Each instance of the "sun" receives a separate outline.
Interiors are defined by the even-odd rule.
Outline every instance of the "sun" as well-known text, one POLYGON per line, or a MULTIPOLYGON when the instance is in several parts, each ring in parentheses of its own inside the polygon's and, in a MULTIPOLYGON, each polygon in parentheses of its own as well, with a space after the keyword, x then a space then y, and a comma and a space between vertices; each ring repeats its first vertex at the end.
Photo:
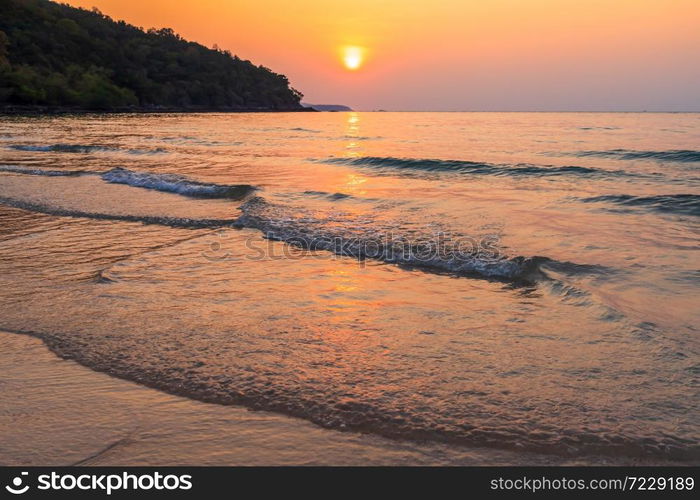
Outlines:
POLYGON ((342 49, 342 57, 343 63, 347 69, 353 71, 359 69, 362 65, 364 61, 364 55, 365 51, 362 47, 354 46, 347 46, 342 49))

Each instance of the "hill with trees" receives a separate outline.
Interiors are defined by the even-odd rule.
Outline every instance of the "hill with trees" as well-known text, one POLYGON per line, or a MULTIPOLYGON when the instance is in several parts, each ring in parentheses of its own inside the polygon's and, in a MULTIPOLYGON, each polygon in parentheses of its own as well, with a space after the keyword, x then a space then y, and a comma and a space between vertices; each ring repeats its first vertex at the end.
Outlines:
POLYGON ((170 29, 144 30, 121 21, 115 21, 95 9, 89 11, 45 0, 0 0, 0 111, 14 108, 39 107, 62 109, 111 110, 177 110, 186 111, 209 110, 303 110, 300 101, 302 94, 290 87, 287 77, 216 48, 212 49, 183 39, 170 29))

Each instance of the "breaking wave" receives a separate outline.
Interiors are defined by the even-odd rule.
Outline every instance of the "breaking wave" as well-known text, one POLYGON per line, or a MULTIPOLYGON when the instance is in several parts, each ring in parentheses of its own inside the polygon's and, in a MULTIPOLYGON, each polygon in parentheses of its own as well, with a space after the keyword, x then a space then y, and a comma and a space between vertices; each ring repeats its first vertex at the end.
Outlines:
MULTIPOLYGON (((256 187, 248 185, 226 185, 196 181, 177 174, 159 174, 135 171, 120 167, 115 168, 103 173, 89 171, 69 170, 54 170, 5 165, 0 165, 0 172, 15 173, 26 175, 30 175, 54 177, 88 175, 99 175, 105 181, 109 183, 130 185, 130 186, 178 194, 196 198, 222 198, 236 200, 243 199, 255 191, 256 187)), ((339 200, 343 195, 337 194, 339 200)))
POLYGON ((120 184, 178 194, 191 197, 202 198, 211 198, 242 199, 249 195, 257 189, 253 186, 247 185, 225 185, 195 181, 183 176, 175 174, 161 174, 138 172, 118 167, 100 175, 102 179, 107 182, 120 184))
POLYGON ((513 281, 533 281, 543 276, 539 266, 549 261, 547 257, 504 257, 493 241, 486 239, 477 240, 466 236, 433 232, 425 230, 421 234, 417 229, 408 236, 404 234, 393 234, 390 227, 375 224, 371 221, 360 221, 342 214, 320 214, 271 203, 260 197, 253 197, 240 206, 242 214, 233 224, 238 227, 258 229, 269 239, 281 241, 312 250, 322 250, 362 260, 371 259, 400 265, 465 276, 475 276, 513 281))

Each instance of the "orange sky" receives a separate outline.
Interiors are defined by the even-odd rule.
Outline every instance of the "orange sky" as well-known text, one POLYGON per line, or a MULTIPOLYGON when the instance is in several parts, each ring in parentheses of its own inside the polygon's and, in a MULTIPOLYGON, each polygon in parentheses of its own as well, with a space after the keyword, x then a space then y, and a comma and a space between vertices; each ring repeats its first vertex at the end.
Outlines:
POLYGON ((239 56, 287 75, 294 86, 305 94, 307 103, 344 103, 358 109, 431 110, 700 110, 700 0, 257 0, 66 0, 69 4, 88 8, 96 6, 108 15, 144 27, 170 27, 188 39, 228 49, 239 56), (352 72, 343 66, 340 49, 348 45, 365 47, 365 60, 360 68, 352 72))

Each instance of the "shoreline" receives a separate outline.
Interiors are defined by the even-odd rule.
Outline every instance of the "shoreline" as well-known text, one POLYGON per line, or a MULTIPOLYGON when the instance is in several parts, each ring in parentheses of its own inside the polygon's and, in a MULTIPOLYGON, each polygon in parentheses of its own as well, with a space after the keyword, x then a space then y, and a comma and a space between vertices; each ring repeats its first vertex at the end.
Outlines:
POLYGON ((309 107, 284 109, 254 108, 188 108, 166 107, 159 108, 145 107, 102 109, 94 109, 44 106, 10 106, 0 108, 0 116, 12 116, 71 115, 89 115, 93 114, 100 115, 123 114, 188 114, 243 113, 305 113, 310 112, 315 113, 319 111, 309 107))
POLYGON ((0 452, 0 465, 9 466, 278 466, 382 466, 393 465, 416 466, 685 466, 693 463, 639 458, 587 455, 572 457, 493 448, 473 447, 436 441, 397 439, 371 433, 342 431, 322 427, 306 419, 272 411, 252 409, 240 404, 222 404, 189 397, 107 371, 97 370, 64 353, 50 342, 51 337, 34 332, 17 332, 0 329, 0 369, 10 381, 0 388, 0 398, 8 402, 8 411, 0 417, 0 428, 13 429, 0 437, 5 445, 0 452), (2 420, 16 413, 33 415, 37 418, 6 422, 2 420), (19 409, 12 394, 21 394, 19 409), (52 415, 57 410, 65 410, 65 415, 52 415), (95 432, 85 433, 84 428, 94 428, 95 432), (63 442, 67 448, 54 451, 63 442), (85 449, 82 456, 71 456, 85 449))
POLYGON ((7 382, 0 387, 0 395, 8 406, 0 417, 0 428, 7 432, 0 435, 4 445, 0 453, 0 465, 9 466, 248 466, 321 465, 360 466, 405 465, 409 466, 504 465, 577 465, 583 461, 574 459, 563 461, 558 457, 487 449, 452 446, 440 443, 394 440, 371 434, 351 433, 325 429, 305 420, 267 411, 253 411, 241 406, 212 404, 171 394, 89 368, 75 361, 62 358, 49 347, 40 335, 0 330, 0 366, 7 382), (23 415, 30 418, 15 419, 12 415, 23 415))

